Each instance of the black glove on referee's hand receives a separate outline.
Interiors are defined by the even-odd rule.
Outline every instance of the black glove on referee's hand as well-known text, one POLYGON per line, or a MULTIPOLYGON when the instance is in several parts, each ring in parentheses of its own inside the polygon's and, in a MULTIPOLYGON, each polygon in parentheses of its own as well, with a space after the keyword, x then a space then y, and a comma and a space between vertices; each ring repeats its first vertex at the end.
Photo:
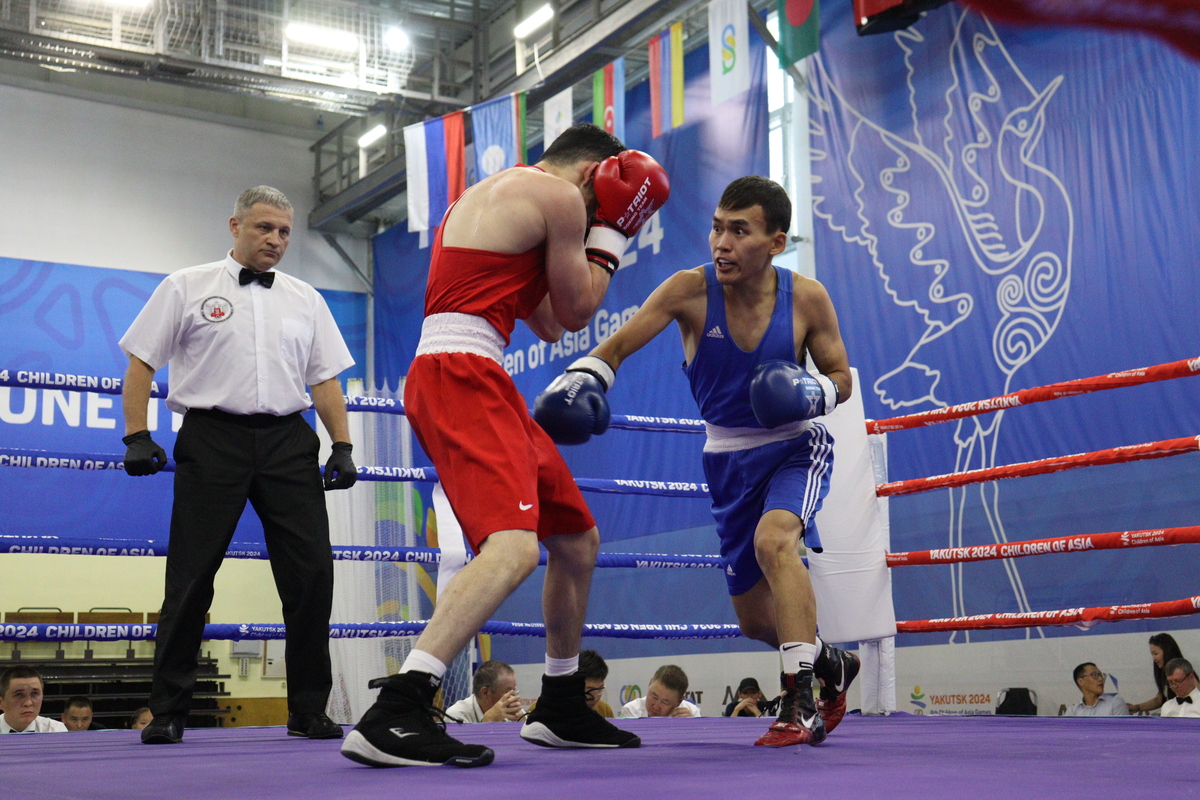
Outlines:
POLYGON ((352 444, 345 442, 333 442, 332 447, 332 453, 325 466, 324 475, 324 487, 326 491, 348 489, 356 483, 357 479, 356 467, 351 456, 352 444))
POLYGON ((128 446, 123 462, 125 471, 131 476, 141 476, 152 475, 162 470, 167 465, 167 454, 152 438, 149 430, 142 430, 126 436, 121 440, 128 446))

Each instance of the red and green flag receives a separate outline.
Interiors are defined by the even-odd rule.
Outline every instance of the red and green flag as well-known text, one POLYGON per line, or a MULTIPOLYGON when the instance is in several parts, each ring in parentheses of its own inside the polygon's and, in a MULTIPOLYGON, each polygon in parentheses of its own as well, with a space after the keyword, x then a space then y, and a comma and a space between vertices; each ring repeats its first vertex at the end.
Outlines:
POLYGON ((780 65, 785 69, 818 50, 820 29, 819 16, 819 0, 778 0, 778 21, 779 25, 778 54, 780 65))

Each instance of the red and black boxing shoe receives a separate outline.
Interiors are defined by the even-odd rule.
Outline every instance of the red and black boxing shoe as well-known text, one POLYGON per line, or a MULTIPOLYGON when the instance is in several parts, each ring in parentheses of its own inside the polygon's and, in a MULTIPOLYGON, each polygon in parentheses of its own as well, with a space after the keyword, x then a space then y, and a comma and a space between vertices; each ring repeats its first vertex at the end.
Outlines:
POLYGON ((755 746, 782 747, 806 744, 818 744, 826 738, 826 728, 813 699, 812 682, 814 675, 811 670, 804 669, 797 673, 781 675, 783 694, 780 700, 779 716, 764 735, 755 742, 755 746))
POLYGON ((822 684, 816 706, 824 724, 826 733, 832 732, 842 720, 846 711, 846 697, 849 687, 859 672, 861 665, 860 659, 853 653, 836 648, 824 642, 823 646, 814 666, 815 674, 822 684))

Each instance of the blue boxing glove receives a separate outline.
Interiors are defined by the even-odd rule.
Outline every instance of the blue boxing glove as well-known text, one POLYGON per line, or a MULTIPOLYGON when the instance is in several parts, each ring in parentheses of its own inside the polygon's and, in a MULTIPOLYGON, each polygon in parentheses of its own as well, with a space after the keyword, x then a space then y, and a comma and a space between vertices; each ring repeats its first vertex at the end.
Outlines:
POLYGON ((611 414, 605 393, 615 381, 615 371, 599 357, 587 356, 574 362, 535 399, 533 418, 557 444, 581 444, 587 442, 593 434, 602 434, 609 426, 611 414))
POLYGON ((813 376, 797 364, 777 360, 765 362, 756 368, 750 384, 750 400, 755 417, 765 428, 773 428, 787 423, 815 418, 832 412, 838 401, 838 390, 836 384, 827 376, 820 374, 813 376))

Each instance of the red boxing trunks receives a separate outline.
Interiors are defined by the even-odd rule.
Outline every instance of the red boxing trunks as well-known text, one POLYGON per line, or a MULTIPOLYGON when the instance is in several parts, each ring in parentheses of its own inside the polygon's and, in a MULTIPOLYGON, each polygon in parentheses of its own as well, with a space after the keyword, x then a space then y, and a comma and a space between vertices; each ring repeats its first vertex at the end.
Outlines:
POLYGON ((530 418, 525 400, 500 365, 491 358, 465 352, 441 352, 417 356, 410 369, 404 395, 405 411, 421 445, 432 460, 449 501, 475 554, 489 534, 502 530, 535 530, 540 541, 551 535, 582 533, 596 524, 564 460, 549 436, 530 418))

